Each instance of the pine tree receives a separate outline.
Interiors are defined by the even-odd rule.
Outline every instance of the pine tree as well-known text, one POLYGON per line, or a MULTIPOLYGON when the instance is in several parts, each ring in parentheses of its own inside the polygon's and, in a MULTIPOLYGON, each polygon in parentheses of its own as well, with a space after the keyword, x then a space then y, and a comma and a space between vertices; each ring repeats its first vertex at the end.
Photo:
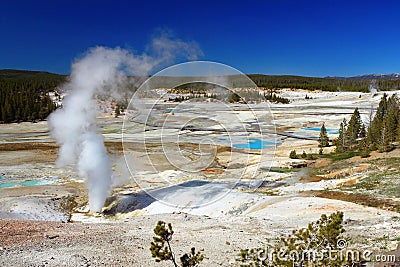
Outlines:
MULTIPOLYGON (((165 222, 159 221, 154 229, 154 233, 153 242, 151 242, 150 249, 152 257, 156 259, 156 262, 165 261, 171 261, 175 267, 178 267, 175 256, 172 250, 170 242, 171 242, 174 231, 173 231, 171 223, 166 224, 165 222)), ((204 259, 204 255, 201 253, 196 251, 194 247, 192 247, 190 252, 185 254, 180 257, 181 264, 179 264, 183 267, 194 267, 198 265, 204 259)))
POLYGON ((374 118, 375 120, 375 118, 382 121, 384 117, 387 112, 388 105, 387 94, 385 93, 382 97, 377 109, 377 111, 374 118))
POLYGON ((359 137, 362 138, 366 137, 367 133, 366 132, 365 124, 363 122, 361 125, 360 134, 359 132, 359 137))
POLYGON ((289 155, 289 158, 293 159, 297 159, 298 157, 297 152, 296 154, 296 150, 292 150, 289 155))
POLYGON ((115 110, 115 118, 116 118, 121 114, 119 105, 117 103, 115 110))
POLYGON ((6 122, 7 116, 6 115, 5 106, 1 106, 1 121, 6 122))
POLYGON ((390 143, 394 142, 397 139, 396 132, 399 122, 399 114, 400 112, 399 107, 399 103, 398 99, 396 95, 392 95, 388 100, 387 105, 387 113, 385 114, 384 121, 384 125, 386 125, 388 133, 387 137, 388 137, 390 143))
POLYGON ((391 134, 389 120, 384 120, 383 124, 382 125, 382 131, 380 137, 380 139, 378 143, 378 147, 380 152, 387 152, 391 150, 392 149, 391 140, 392 132, 391 134))
POLYGON ((340 125, 339 131, 339 135, 337 139, 335 141, 336 147, 336 151, 337 153, 341 153, 347 151, 347 139, 346 141, 347 122, 344 118, 340 125))
POLYGON ((395 131, 396 137, 396 141, 400 141, 400 120, 399 120, 397 125, 397 129, 395 131))
POLYGON ((12 122, 14 118, 12 111, 12 108, 9 102, 7 102, 9 101, 5 102, 3 113, 3 121, 7 123, 10 122, 12 122))
POLYGON ((372 149, 378 148, 380 152, 390 151, 393 147, 393 141, 399 140, 400 126, 399 127, 400 116, 399 101, 396 95, 392 95, 389 99, 385 93, 378 106, 377 111, 368 129, 367 135, 369 144, 372 149))
POLYGON ((385 116, 387 112, 387 96, 388 95, 384 94, 378 106, 377 111, 370 125, 368 133, 368 137, 371 144, 374 145, 379 144, 381 141, 381 134, 383 125, 383 121, 385 116))
POLYGON ((325 125, 323 122, 318 140, 319 144, 319 147, 325 147, 329 146, 329 140, 325 126, 325 125))
POLYGON ((362 124, 361 117, 357 107, 354 111, 352 116, 350 120, 349 121, 348 126, 346 132, 346 139, 348 142, 349 149, 351 150, 356 143, 357 138, 359 138, 361 130, 362 124))
POLYGON ((369 145, 367 140, 368 139, 364 137, 364 138, 361 139, 359 145, 358 144, 358 149, 360 153, 360 156, 363 158, 369 157, 370 156, 370 152, 369 145))

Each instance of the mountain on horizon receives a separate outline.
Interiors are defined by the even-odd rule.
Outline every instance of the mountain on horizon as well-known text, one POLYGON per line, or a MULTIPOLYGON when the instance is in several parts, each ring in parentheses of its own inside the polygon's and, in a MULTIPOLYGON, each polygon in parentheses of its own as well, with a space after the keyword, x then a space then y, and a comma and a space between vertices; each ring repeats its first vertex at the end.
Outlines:
POLYGON ((400 73, 393 73, 389 74, 368 74, 360 75, 352 77, 351 78, 371 79, 400 79, 400 73))
POLYGON ((365 74, 354 76, 347 77, 339 76, 327 76, 323 78, 336 79, 355 79, 374 80, 378 80, 376 79, 385 80, 395 80, 400 79, 400 73, 392 73, 388 74, 365 74))
MULTIPOLYGON (((34 70, 5 69, 0 69, 0 79, 37 79, 41 77, 46 78, 52 77, 56 79, 59 78, 64 78, 68 75, 54 73, 46 71, 34 70)), ((309 76, 295 75, 279 75, 257 74, 246 74, 250 76, 259 75, 269 77, 286 77, 284 78, 291 77, 307 78, 330 79, 348 79, 371 80, 400 80, 400 73, 390 73, 388 74, 365 74, 354 76, 345 77, 343 76, 327 76, 322 78, 309 76)))
POLYGON ((38 81, 41 80, 45 80, 47 81, 49 80, 61 82, 65 81, 66 75, 63 75, 49 72, 45 71, 23 70, 11 69, 1 69, 0 72, 0 79, 3 80, 12 80, 25 81, 34 80, 38 81))
MULTIPOLYGON (((400 79, 400 73, 390 73, 386 74, 365 74, 354 76, 326 76, 322 78, 318 77, 299 75, 286 75, 288 74, 280 75, 258 74, 246 74, 250 76, 254 75, 258 75, 270 77, 299 77, 308 78, 331 79, 369 79, 367 80, 376 79, 400 79)), ((65 77, 69 75, 48 72, 50 71, 32 70, 6 69, 0 69, 0 79, 12 79, 27 78, 31 78, 39 76, 53 76, 53 78, 58 77, 65 77)))

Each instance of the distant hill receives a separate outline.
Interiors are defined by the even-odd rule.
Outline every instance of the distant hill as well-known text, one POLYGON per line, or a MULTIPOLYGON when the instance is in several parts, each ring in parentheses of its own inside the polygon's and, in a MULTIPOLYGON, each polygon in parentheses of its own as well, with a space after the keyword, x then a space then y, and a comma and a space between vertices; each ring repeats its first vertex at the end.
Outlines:
POLYGON ((55 104, 50 96, 55 91, 56 87, 65 81, 66 76, 47 72, 16 70, 0 70, 0 123, 43 120, 56 108, 55 104))
POLYGON ((394 73, 390 74, 366 74, 349 77, 337 76, 327 76, 323 78, 334 79, 353 79, 370 80, 374 80, 385 79, 383 80, 391 79, 395 80, 400 79, 400 73, 394 73))
MULTIPOLYGON (((301 89, 331 91, 344 91, 367 92, 371 92, 370 88, 387 91, 388 90, 400 90, 400 79, 394 75, 380 76, 366 76, 348 77, 313 77, 289 75, 275 75, 253 74, 246 74, 258 87, 262 87, 268 89, 279 89, 284 88, 301 89)), ((190 83, 188 86, 182 86, 179 87, 186 90, 189 85, 190 89, 201 89, 205 85, 197 82, 197 84, 191 82, 194 80, 198 80, 198 77, 158 76, 151 80, 153 86, 160 87, 169 88, 176 84, 183 84, 190 83)), ((248 83, 238 75, 232 75, 230 76, 225 76, 224 81, 234 88, 248 87, 248 83)), ((218 77, 213 77, 217 79, 209 79, 212 80, 218 80, 218 77)))
POLYGON ((258 86, 268 88, 283 88, 306 89, 312 90, 335 91, 350 91, 369 92, 371 87, 384 91, 389 90, 400 90, 400 78, 398 74, 376 75, 373 74, 369 75, 364 75, 353 77, 341 77, 331 76, 322 78, 316 77, 295 76, 285 75, 276 75, 276 76, 257 74, 250 74, 249 76, 258 86))
POLYGON ((40 71, 19 70, 11 69, 4 69, 0 70, 0 80, 4 80, 25 81, 46 81, 61 82, 65 81, 65 80, 67 76, 65 75, 57 74, 48 72, 40 71))
POLYGON ((380 79, 389 80, 393 79, 396 80, 400 79, 400 73, 393 73, 391 74, 368 74, 351 77, 351 78, 356 79, 380 79))
MULTIPOLYGON (((368 74, 351 77, 340 77, 336 76, 320 77, 313 77, 289 75, 276 75, 254 74, 248 74, 248 77, 253 80, 257 86, 267 88, 287 88, 332 91, 353 91, 368 92, 371 85, 380 90, 400 90, 400 73, 394 73, 392 74, 368 74)), ((15 70, 16 69, 4 69, 0 71, 0 80, 27 81, 35 81, 48 82, 60 84, 64 82, 67 76, 43 71, 15 70)), ((173 80, 179 79, 183 82, 192 80, 188 77, 159 77, 160 86, 174 84, 173 80)), ((237 76, 233 75, 228 77, 232 85, 241 88, 241 84, 237 82, 237 76)), ((144 81, 143 77, 131 77, 132 81, 144 81)))
MULTIPOLYGON (((8 69, 0 70, 0 123, 44 120, 56 107, 54 102, 59 96, 55 89, 64 82, 68 76, 42 71, 32 71, 8 69)), ((400 74, 395 73, 393 74, 370 74, 351 77, 311 77, 288 75, 278 75, 248 74, 247 76, 254 81, 257 86, 262 87, 271 91, 271 97, 274 89, 286 88, 331 91, 342 91, 375 92, 378 90, 400 90, 400 74)), ((176 84, 177 79, 183 86, 177 87, 177 90, 200 89, 204 89, 208 87, 203 84, 195 83, 191 83, 193 77, 176 77, 166 76, 155 79, 153 86, 167 87, 176 84)), ((239 88, 248 86, 248 83, 243 84, 243 80, 237 75, 233 75, 224 77, 233 88, 239 88)), ((145 80, 146 77, 130 77, 133 90, 136 85, 145 80)))

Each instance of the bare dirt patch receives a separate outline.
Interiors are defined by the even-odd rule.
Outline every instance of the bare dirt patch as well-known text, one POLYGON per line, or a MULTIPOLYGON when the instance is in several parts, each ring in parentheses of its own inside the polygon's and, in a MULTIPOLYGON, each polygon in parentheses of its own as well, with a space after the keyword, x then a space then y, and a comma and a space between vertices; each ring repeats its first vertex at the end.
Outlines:
POLYGON ((364 162, 376 159, 382 159, 387 158, 400 157, 400 149, 395 149, 389 152, 387 152, 381 153, 377 151, 373 151, 370 153, 370 157, 366 158, 361 158, 360 156, 356 156, 349 159, 348 158, 348 162, 352 163, 355 162, 364 162))
MULTIPOLYGON (((20 143, 4 143, 0 144, 0 165, 6 166, 11 165, 16 165, 36 163, 53 163, 56 161, 58 153, 59 145, 53 142, 22 142, 20 143)), ((121 142, 106 142, 105 144, 110 154, 122 154, 123 149, 121 142)))
POLYGON ((319 158, 321 159, 317 159, 314 164, 313 167, 314 167, 318 168, 327 166, 332 163, 332 160, 331 159, 323 158, 319 158))
POLYGON ((326 173, 325 177, 331 179, 340 178, 352 175, 358 173, 364 172, 365 171, 369 168, 370 164, 362 164, 358 166, 353 166, 335 171, 327 174, 326 173))
POLYGON ((336 191, 315 191, 317 192, 312 192, 316 197, 320 197, 345 201, 367 206, 379 208, 385 210, 393 211, 398 212, 400 211, 400 202, 388 199, 384 199, 376 197, 363 194, 356 193, 352 193, 336 191))
POLYGON ((62 224, 54 222, 33 221, 25 220, 0 219, 0 242, 1 246, 9 246, 21 244, 33 243, 37 243, 48 238, 52 236, 60 236, 61 231, 57 229, 69 226, 66 224, 62 224))
POLYGON ((21 143, 6 143, 0 144, 0 165, 19 165, 27 163, 54 163, 57 157, 58 150, 58 146, 54 143, 27 142, 26 142, 21 143))
POLYGON ((322 176, 319 176, 314 174, 310 174, 306 176, 302 176, 299 180, 303 182, 319 182, 323 180, 327 180, 330 178, 326 178, 322 176))

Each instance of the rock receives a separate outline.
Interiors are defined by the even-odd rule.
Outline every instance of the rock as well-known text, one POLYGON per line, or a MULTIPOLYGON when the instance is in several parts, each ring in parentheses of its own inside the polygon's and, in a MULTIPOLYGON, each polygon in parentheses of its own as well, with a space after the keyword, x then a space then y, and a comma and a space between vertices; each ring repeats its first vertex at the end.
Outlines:
POLYGON ((303 162, 305 161, 301 162, 291 162, 290 165, 291 168, 300 168, 307 167, 307 162, 303 162))

